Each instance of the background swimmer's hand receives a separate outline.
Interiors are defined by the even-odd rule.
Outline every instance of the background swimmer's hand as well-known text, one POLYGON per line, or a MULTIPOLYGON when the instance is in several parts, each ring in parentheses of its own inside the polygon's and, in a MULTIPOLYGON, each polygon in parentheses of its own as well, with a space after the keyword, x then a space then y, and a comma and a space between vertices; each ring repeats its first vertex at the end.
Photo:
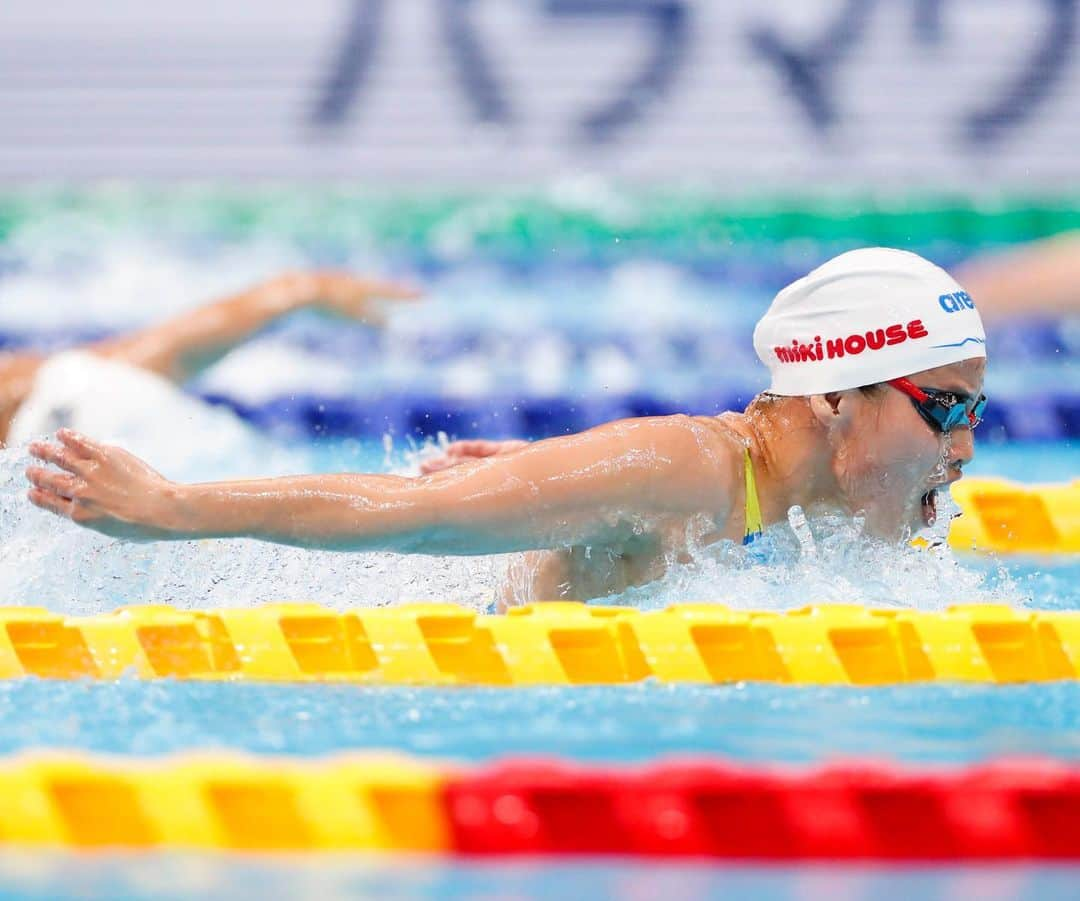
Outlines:
POLYGON ((290 298, 296 309, 313 308, 325 310, 372 325, 382 325, 385 320, 385 302, 417 299, 422 295, 418 289, 403 282, 361 277, 339 272, 307 272, 283 275, 271 282, 271 287, 290 298))
POLYGON ((425 460, 420 462, 420 473, 425 475, 444 470, 474 460, 505 454, 527 446, 528 442, 521 440, 464 440, 451 443, 442 455, 425 460))
POLYGON ((179 536, 169 526, 177 487, 135 456, 120 448, 99 444, 69 429, 60 429, 56 436, 59 443, 33 442, 29 449, 32 456, 59 469, 31 465, 25 472, 31 484, 28 497, 36 506, 113 537, 142 540, 179 536))
POLYGON ((150 327, 86 346, 93 353, 158 373, 179 383, 194 377, 242 343, 256 336, 273 321, 303 309, 320 309, 372 325, 381 325, 385 320, 386 303, 418 298, 418 290, 401 282, 379 280, 332 272, 300 272, 285 274, 150 327))

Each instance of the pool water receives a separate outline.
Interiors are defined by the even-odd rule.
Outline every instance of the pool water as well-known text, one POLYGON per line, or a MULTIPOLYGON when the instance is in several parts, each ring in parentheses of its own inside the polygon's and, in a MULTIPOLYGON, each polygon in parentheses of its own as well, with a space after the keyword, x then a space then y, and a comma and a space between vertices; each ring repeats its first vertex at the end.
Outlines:
POLYGON ((643 762, 657 755, 717 754, 743 761, 777 761, 812 764, 855 755, 905 763, 969 764, 1003 754, 1046 755, 1080 761, 1080 684, 1069 682, 1009 686, 937 684, 872 687, 801 687, 754 683, 711 685, 642 683, 633 685, 518 688, 425 688, 312 685, 303 686, 123 680, 115 683, 61 683, 27 679, 0 685, 0 713, 6 725, 0 738, 0 753, 55 745, 108 753, 157 754, 209 747, 275 754, 314 755, 361 749, 391 749, 428 757, 483 763, 504 754, 551 755, 597 762, 643 762))
MULTIPOLYGON (((118 398, 108 437, 145 454, 170 477, 198 480, 311 471, 407 471, 439 432, 538 437, 645 408, 714 410, 717 403, 745 401, 763 386, 748 334, 772 291, 825 257, 864 242, 855 234, 749 236, 728 222, 665 208, 664 227, 653 226, 655 206, 593 198, 580 210, 461 203, 407 210, 278 194, 234 207, 201 194, 106 194, 95 197, 31 196, 0 201, 0 346, 51 348, 138 325, 285 268, 319 264, 408 273, 425 281, 431 302, 393 315, 384 333, 303 315, 228 356, 189 389, 221 405, 190 420, 118 398)), ((1079 683, 1004 686, 948 684, 827 688, 756 684, 466 689, 118 681, 100 684, 29 679, 0 683, 0 754, 54 746, 143 756, 209 747, 298 756, 388 748, 434 758, 483 762, 511 752, 596 761, 646 761, 658 755, 719 754, 744 761, 811 763, 856 756, 912 763, 963 764, 1008 754, 1080 759, 1079 683)), ((1075 897, 1078 874, 1069 868, 722 868, 591 861, 487 865, 198 855, 95 856, 0 853, 0 898, 53 898, 78 885, 81 897, 657 898, 1075 897)), ((24 500, 25 448, 0 450, 0 598, 72 614, 103 613, 123 603, 158 602, 185 608, 247 605, 274 600, 314 600, 339 609, 423 599, 487 606, 508 560, 318 553, 247 542, 116 543, 40 513, 24 500)), ((986 558, 868 544, 849 524, 816 522, 812 543, 780 526, 770 540, 771 566, 762 566, 726 546, 708 549, 658 582, 607 601, 649 607, 682 600, 711 600, 745 608, 782 609, 827 600, 936 609, 958 602, 992 602, 1039 609, 1080 609, 1080 558, 986 558)), ((972 473, 1051 483, 1080 475, 1080 328, 1066 320, 999 327, 987 391, 1007 413, 985 423, 972 473)), ((942 232, 918 247, 952 263, 975 248, 942 232)), ((903 242, 913 229, 884 219, 879 232, 903 242)))
POLYGON ((0 887, 9 886, 3 897, 28 901, 51 901, 68 895, 77 884, 77 898, 116 901, 141 898, 169 901, 199 897, 258 901, 291 898, 317 899, 346 898, 355 901, 531 901, 603 899, 638 901, 667 897, 685 901, 737 898, 758 901, 806 901, 841 898, 847 901, 884 901, 1023 898, 1044 901, 1075 899, 1076 868, 1061 866, 936 866, 930 867, 730 866, 719 868, 699 863, 619 861, 563 861, 442 864, 413 859, 397 864, 337 855, 313 855, 297 858, 215 857, 154 853, 135 856, 107 854, 84 857, 61 854, 22 856, 0 853, 0 887))

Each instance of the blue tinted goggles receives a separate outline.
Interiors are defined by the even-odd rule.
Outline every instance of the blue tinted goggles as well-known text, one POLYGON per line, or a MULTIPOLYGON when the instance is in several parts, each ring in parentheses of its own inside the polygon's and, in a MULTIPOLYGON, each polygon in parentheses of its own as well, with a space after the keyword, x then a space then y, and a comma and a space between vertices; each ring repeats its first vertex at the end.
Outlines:
POLYGON ((942 390, 918 387, 905 377, 889 380, 889 384, 909 397, 920 416, 933 428, 943 434, 962 427, 974 429, 982 420, 987 401, 984 393, 973 399, 969 397, 942 390))

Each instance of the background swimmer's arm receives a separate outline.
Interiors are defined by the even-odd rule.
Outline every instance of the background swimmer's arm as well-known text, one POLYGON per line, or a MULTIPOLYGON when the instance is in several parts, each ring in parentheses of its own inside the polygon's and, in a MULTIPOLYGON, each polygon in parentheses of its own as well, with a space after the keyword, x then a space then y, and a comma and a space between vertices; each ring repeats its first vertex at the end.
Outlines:
POLYGON ((440 554, 479 554, 583 544, 618 548, 633 540, 651 515, 708 513, 722 520, 730 513, 733 498, 738 496, 741 463, 713 429, 688 416, 617 421, 578 435, 538 442, 520 450, 415 479, 392 476, 348 474, 215 483, 186 486, 170 483, 131 455, 62 430, 61 445, 32 445, 33 456, 59 466, 65 473, 33 466, 28 472, 33 503, 108 534, 132 538, 252 537, 287 544, 345 550, 384 550, 440 554))
POLYGON ((381 313, 375 302, 379 299, 410 299, 418 296, 415 289, 400 283, 361 278, 341 273, 302 273, 284 275, 232 296, 228 297, 129 335, 100 342, 87 348, 98 355, 144 368, 179 382, 192 377, 241 343, 255 335, 275 320, 300 309, 320 308, 372 324, 382 323, 381 313))
MULTIPOLYGON (((401 283, 376 281, 338 273, 313 273, 282 276, 245 291, 127 336, 105 340, 83 348, 103 357, 118 360, 149 370, 179 382, 193 376, 276 319, 300 309, 318 307, 372 324, 381 323, 381 310, 373 303, 379 299, 408 299, 418 296, 415 290, 401 283)), ((35 376, 47 357, 36 353, 0 354, 0 446, 6 441, 11 421, 33 387, 35 376)))
POLYGON ((1027 314, 1066 315, 1080 310, 1080 232, 1070 232, 990 256, 978 258, 957 268, 955 272, 956 279, 971 296, 984 316, 1027 314))

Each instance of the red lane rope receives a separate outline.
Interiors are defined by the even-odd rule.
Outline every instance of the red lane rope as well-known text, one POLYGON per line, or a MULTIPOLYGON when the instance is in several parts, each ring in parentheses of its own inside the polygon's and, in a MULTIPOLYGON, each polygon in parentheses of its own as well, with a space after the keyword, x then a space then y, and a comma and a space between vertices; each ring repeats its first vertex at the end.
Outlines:
POLYGON ((517 762, 479 771, 449 782, 446 789, 453 847, 463 854, 618 854, 693 856, 757 860, 849 859, 942 861, 961 859, 1080 859, 1080 770, 1048 762, 1001 763, 962 770, 899 770, 882 766, 837 766, 811 771, 765 771, 712 763, 669 763, 623 772, 550 763, 517 762))

